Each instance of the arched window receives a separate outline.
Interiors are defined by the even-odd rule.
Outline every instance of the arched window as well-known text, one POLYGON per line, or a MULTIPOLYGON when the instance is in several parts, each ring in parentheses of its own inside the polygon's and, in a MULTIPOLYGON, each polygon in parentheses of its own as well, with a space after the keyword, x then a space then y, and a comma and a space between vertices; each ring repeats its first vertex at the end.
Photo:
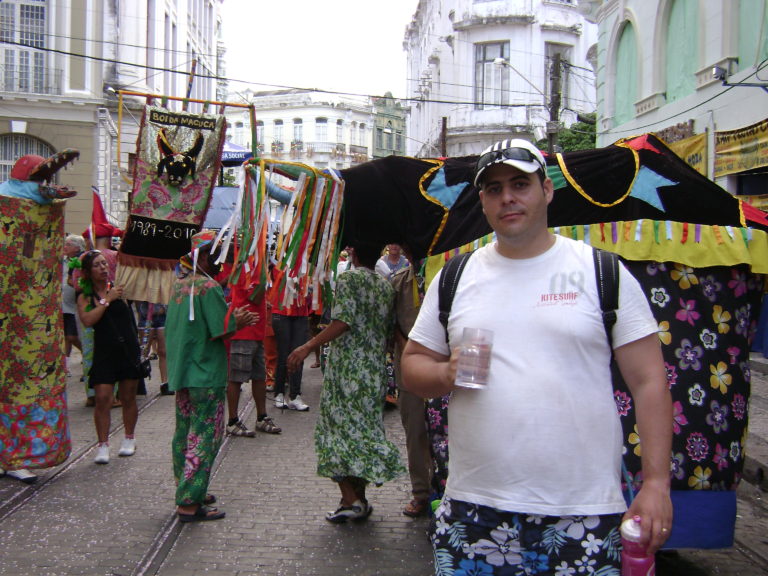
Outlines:
POLYGON ((738 57, 739 69, 743 70, 757 65, 768 57, 768 6, 764 0, 740 0, 739 5, 738 57))
POLYGON ((359 133, 358 135, 359 143, 362 147, 366 145, 366 124, 364 123, 360 123, 358 129, 359 133))
POLYGON ((634 28, 628 20, 620 33, 616 53, 614 99, 614 114, 615 124, 619 125, 632 120, 635 116, 635 110, 634 106, 637 99, 638 64, 636 38, 634 28))
POLYGON ((356 121, 352 121, 350 125, 350 144, 353 145, 357 145, 357 123, 356 121))
POLYGON ((338 119, 336 123, 336 142, 338 143, 342 143, 343 141, 343 120, 339 119, 338 119))
MULTIPOLYGON (((10 176, 10 172, 17 159, 25 155, 36 155, 47 158, 55 153, 54 149, 44 142, 36 138, 23 134, 5 134, 0 137, 0 181, 6 181, 10 176)), ((53 181, 57 181, 56 175, 53 181)))
POLYGON ((275 142, 282 143, 283 139, 283 121, 279 119, 274 120, 273 127, 273 141, 275 142))
POLYGON ((699 56, 698 35, 699 23, 697 2, 674 0, 670 7, 669 18, 666 39, 665 70, 666 101, 670 102, 680 99, 694 92, 696 88, 696 73, 698 69, 699 56))

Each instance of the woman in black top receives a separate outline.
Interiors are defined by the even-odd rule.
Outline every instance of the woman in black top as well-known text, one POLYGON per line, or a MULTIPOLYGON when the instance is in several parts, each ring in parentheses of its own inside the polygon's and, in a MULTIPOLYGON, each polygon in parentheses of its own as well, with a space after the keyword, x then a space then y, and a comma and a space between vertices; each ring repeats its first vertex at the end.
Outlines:
POLYGON ((89 376, 89 385, 95 392, 94 420, 99 443, 95 462, 99 464, 109 463, 109 446, 110 412, 112 405, 115 383, 119 382, 119 395, 122 405, 125 434, 118 456, 132 456, 135 451, 134 433, 138 415, 136 400, 137 387, 140 376, 140 353, 134 317, 127 303, 122 299, 123 287, 113 287, 109 279, 109 267, 106 258, 97 250, 90 250, 81 257, 83 275, 80 281, 81 292, 77 299, 78 314, 84 326, 94 327, 94 344, 93 363, 89 376))

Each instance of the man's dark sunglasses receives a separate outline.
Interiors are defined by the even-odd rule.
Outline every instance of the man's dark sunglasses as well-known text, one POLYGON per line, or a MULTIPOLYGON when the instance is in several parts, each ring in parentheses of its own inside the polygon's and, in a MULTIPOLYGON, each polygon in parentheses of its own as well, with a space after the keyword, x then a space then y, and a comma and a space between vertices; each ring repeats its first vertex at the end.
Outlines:
POLYGON ((542 172, 546 172, 546 167, 541 163, 540 159, 529 150, 522 148, 507 148, 507 149, 491 151, 484 154, 478 159, 476 172, 481 171, 489 165, 504 160, 502 159, 516 160, 528 162, 534 162, 538 164, 542 172))

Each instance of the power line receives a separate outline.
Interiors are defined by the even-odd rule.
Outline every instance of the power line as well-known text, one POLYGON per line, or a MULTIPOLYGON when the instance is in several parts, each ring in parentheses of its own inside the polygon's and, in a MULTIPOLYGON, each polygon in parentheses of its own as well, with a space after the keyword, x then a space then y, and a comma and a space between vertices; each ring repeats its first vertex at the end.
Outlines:
MULTIPOLYGON (((140 64, 91 55, 86 55, 53 48, 37 48, 24 43, 11 41, 0 41, 0 45, 4 44, 24 48, 31 48, 43 52, 53 53, 71 57, 117 64, 161 72, 167 72, 186 76, 189 72, 145 64, 140 64)), ((224 77, 213 74, 195 74, 195 78, 210 79, 223 82, 233 82, 256 86, 266 86, 279 89, 298 90, 345 96, 353 96, 367 98, 382 98, 384 95, 374 95, 351 92, 333 91, 317 88, 305 88, 293 86, 253 82, 224 77)), ((526 107, 532 105, 529 103, 510 103, 490 104, 484 101, 470 100, 447 100, 434 98, 414 97, 402 97, 394 99, 404 102, 445 104, 481 106, 489 106, 501 108, 507 108, 526 107)), ((523 94, 529 94, 528 92, 514 91, 523 94)), ((465 84, 465 87, 471 88, 473 87, 465 84)))
MULTIPOLYGON (((67 35, 60 35, 48 33, 39 35, 51 39, 74 40, 87 43, 107 45, 117 47, 135 48, 146 51, 150 49, 159 52, 186 56, 189 54, 184 50, 179 50, 167 47, 150 47, 146 45, 134 44, 101 39, 88 38, 84 37, 78 37, 67 35)), ((217 54, 203 53, 202 52, 195 54, 199 57, 215 60, 218 56, 217 54)), ((34 48, 40 50, 42 48, 34 48)))

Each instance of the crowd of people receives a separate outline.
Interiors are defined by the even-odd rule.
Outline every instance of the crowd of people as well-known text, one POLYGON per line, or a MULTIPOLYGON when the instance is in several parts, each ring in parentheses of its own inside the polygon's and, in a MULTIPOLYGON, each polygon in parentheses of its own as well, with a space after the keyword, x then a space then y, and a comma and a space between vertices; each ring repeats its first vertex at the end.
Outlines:
MULTIPOLYGON (((176 396, 176 430, 172 442, 173 468, 177 489, 176 504, 180 522, 222 519, 226 514, 212 506, 216 498, 207 491, 211 468, 224 433, 245 437, 283 432, 267 412, 267 390, 273 393, 274 408, 307 412, 310 408, 301 398, 303 359, 317 353, 312 369, 320 366, 319 350, 334 340, 324 361, 324 387, 315 439, 319 458, 318 473, 338 482, 342 497, 338 509, 326 516, 331 523, 368 517, 372 510, 364 491, 369 482, 378 485, 403 473, 398 447, 386 439, 383 425, 386 349, 392 338, 395 293, 389 282, 394 273, 409 266, 398 245, 388 245, 383 254, 378 246, 347 247, 342 257, 332 306, 326 305, 327 321, 310 309, 309 298, 285 304, 278 289, 258 291, 252 283, 229 282, 232 264, 217 265, 220 246, 213 246, 214 232, 204 231, 192 238, 193 251, 180 260, 172 299, 168 304, 126 301, 123 286, 115 286, 116 256, 107 237, 97 237, 97 249, 87 237, 70 235, 65 239, 62 308, 64 318, 67 359, 74 347, 82 353, 83 378, 87 391, 87 406, 93 406, 97 448, 94 463, 105 465, 110 461, 109 433, 112 407, 122 407, 125 434, 117 454, 121 457, 131 457, 137 449, 137 394, 147 394, 142 367, 154 352, 160 371, 160 394, 176 396), (239 418, 239 407, 242 385, 250 382, 257 417, 251 428, 239 418), (372 293, 376 301, 365 305, 372 293)), ((413 516, 426 514, 426 494, 420 494, 420 506, 407 505, 405 513, 413 516)), ((429 454, 422 452, 420 467, 429 471, 429 454)), ((280 285, 279 272, 273 271, 272 286, 280 285)))
MULTIPOLYGON (((127 457, 136 453, 137 393, 141 393, 142 365, 156 341, 163 394, 175 394, 176 426, 172 442, 177 514, 181 522, 213 521, 224 517, 208 487, 212 466, 224 434, 246 437, 283 432, 267 412, 267 391, 272 390, 274 408, 307 412, 310 408, 301 397, 304 361, 315 354, 312 369, 323 365, 323 382, 314 437, 318 474, 338 484, 340 503, 325 517, 331 524, 366 519, 373 511, 365 489, 409 473, 412 493, 401 513, 414 517, 431 513, 433 467, 424 398, 450 398, 450 474, 436 510, 431 535, 438 573, 512 574, 523 565, 529 573, 570 573, 587 560, 592 569, 616 575, 621 566, 616 546, 593 546, 593 542, 615 542, 622 518, 641 517, 642 542, 653 554, 667 539, 672 519, 669 485, 672 410, 655 322, 636 280, 621 266, 620 305, 611 345, 602 328, 590 246, 554 235, 547 229, 547 207, 554 193, 541 152, 524 140, 506 140, 488 148, 479 158, 475 181, 485 216, 497 240, 476 252, 459 281, 447 323, 441 322, 437 277, 426 292, 405 245, 380 246, 357 240, 344 249, 336 274, 332 301, 313 311, 308 298, 287 299, 250 281, 228 283, 229 273, 212 231, 202 231, 192 238, 192 252, 181 259, 169 304, 137 303, 133 310, 114 281, 113 256, 108 249, 88 249, 81 237, 67 237, 63 254, 72 265, 65 273, 63 308, 67 356, 73 347, 83 352, 85 382, 93 397, 98 464, 109 463, 110 409, 121 404, 126 432, 117 455, 127 457), (614 358, 633 394, 643 443, 643 486, 627 511, 620 487, 622 436, 611 389, 610 360, 614 358), (459 387, 454 383, 464 327, 493 329, 495 336, 488 387, 482 391, 459 387), (384 424, 388 350, 393 351, 400 413, 406 439, 407 469, 401 461, 400 448, 386 438, 384 424), (582 278, 577 299, 562 305, 538 306, 542 295, 550 293, 552 271, 582 278), (252 429, 239 418, 241 387, 249 381, 257 415, 252 429)), ((273 287, 297 281, 274 269, 273 287)))

